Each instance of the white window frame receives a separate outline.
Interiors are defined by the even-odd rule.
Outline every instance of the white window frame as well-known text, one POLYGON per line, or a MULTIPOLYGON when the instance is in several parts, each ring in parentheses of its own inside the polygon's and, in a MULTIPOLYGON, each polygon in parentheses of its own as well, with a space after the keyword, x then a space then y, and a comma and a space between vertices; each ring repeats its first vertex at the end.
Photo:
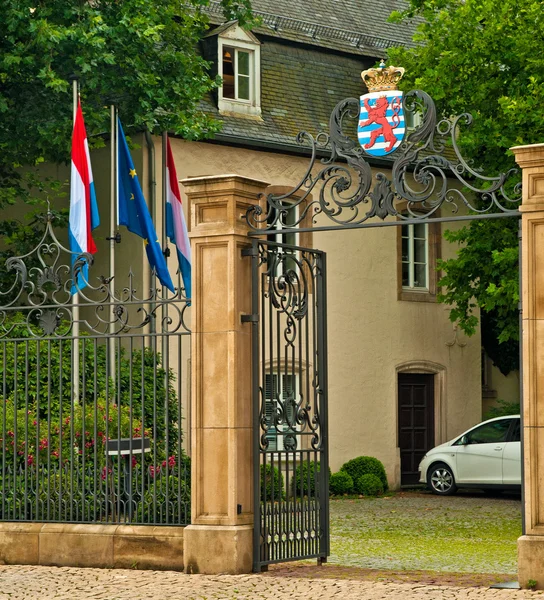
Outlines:
MULTIPOLYGON (((424 226, 425 236, 425 286, 415 286, 414 282, 415 278, 415 268, 414 243, 415 239, 414 230, 414 224, 403 224, 401 227, 401 249, 405 239, 408 239, 408 260, 404 260, 401 250, 401 261, 402 259, 401 273, 402 277, 402 266, 408 263, 408 285, 402 285, 402 290, 421 291, 429 292, 429 227, 428 223, 420 223, 424 226), (407 229, 408 235, 403 235, 407 229)), ((422 264, 420 261, 416 264, 422 264)))
MULTIPOLYGON (((294 377, 294 399, 296 404, 300 382, 299 374, 293 373, 274 372, 266 372, 265 377, 275 377, 279 385, 278 396, 283 403, 287 400, 283 390, 283 376, 294 377)), ((280 452, 287 451, 284 446, 285 435, 276 430, 275 427, 265 435, 269 441, 268 451, 273 452, 280 452), (279 438, 280 443, 277 442, 279 438)), ((296 435, 296 451, 300 451, 301 436, 294 433, 291 428, 285 424, 277 428, 282 427, 285 433, 296 435)), ((276 402, 274 398, 270 397, 268 399, 266 392, 267 387, 264 381, 265 405, 265 418, 266 416, 266 406, 276 402)), ((271 414, 274 414, 275 406, 272 406, 271 414)))
POLYGON ((225 48, 231 48, 235 51, 234 63, 235 98, 224 98, 222 85, 218 90, 218 107, 220 113, 236 113, 257 116, 261 116, 261 80, 260 73, 261 69, 260 58, 260 44, 257 42, 251 42, 237 39, 234 37, 218 37, 218 74, 223 78, 223 57, 225 48), (237 98, 238 80, 237 64, 239 51, 249 52, 249 100, 237 98))

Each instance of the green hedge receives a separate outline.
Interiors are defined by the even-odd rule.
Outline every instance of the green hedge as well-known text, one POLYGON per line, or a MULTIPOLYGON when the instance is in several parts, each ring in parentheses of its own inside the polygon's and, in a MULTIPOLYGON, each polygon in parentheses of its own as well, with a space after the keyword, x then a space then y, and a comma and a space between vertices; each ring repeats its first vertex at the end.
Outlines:
MULTIPOLYGON (((106 377, 109 356, 107 352, 107 335, 102 339, 91 339, 83 332, 79 340, 80 370, 79 385, 80 403, 88 406, 94 403, 95 398, 107 398, 113 404, 132 407, 133 417, 144 421, 144 427, 151 427, 155 419, 154 437, 159 441, 165 440, 168 429, 169 448, 164 451, 169 454, 175 449, 178 436, 182 434, 178 416, 178 398, 173 384, 175 377, 173 371, 169 370, 167 379, 160 354, 149 348, 128 350, 116 343, 115 356, 115 367, 118 379, 115 383, 106 377)), ((72 341, 69 322, 62 321, 57 328, 58 336, 67 335, 53 340, 29 337, 24 315, 16 313, 1 323, 4 330, 11 330, 9 336, 3 338, 0 350, 0 362, 4 371, 2 379, 4 399, 16 400, 18 408, 28 404, 28 410, 38 410, 41 418, 54 417, 59 413, 61 406, 69 406, 72 401, 72 341)), ((37 336, 43 335, 43 331, 36 325, 30 325, 37 336)))
POLYGON ((336 495, 340 495, 352 493, 354 489, 354 483, 352 477, 348 473, 343 471, 340 471, 331 475, 329 483, 329 489, 331 494, 336 495))
POLYGON ((384 489, 383 484, 379 477, 371 473, 367 473, 359 478, 356 483, 356 488, 359 493, 365 496, 371 496, 371 497, 380 495, 384 493, 384 489))
POLYGON ((352 478, 354 482, 356 492, 361 493, 357 488, 360 477, 367 474, 373 474, 379 478, 383 486, 384 491, 388 490, 387 476, 383 464, 377 458, 366 456, 360 456, 349 461, 343 464, 340 470, 349 474, 352 478))
POLYGON ((260 496, 261 502, 276 502, 284 499, 284 479, 278 468, 274 467, 269 464, 260 466, 260 496))

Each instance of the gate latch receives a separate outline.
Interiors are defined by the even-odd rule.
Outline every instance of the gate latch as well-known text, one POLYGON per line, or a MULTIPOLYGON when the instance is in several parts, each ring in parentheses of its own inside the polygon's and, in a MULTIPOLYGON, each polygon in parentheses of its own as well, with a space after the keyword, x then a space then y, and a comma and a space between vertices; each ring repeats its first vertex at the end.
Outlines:
POLYGON ((241 315, 241 322, 244 323, 258 323, 259 321, 259 315, 257 314, 245 314, 241 315))

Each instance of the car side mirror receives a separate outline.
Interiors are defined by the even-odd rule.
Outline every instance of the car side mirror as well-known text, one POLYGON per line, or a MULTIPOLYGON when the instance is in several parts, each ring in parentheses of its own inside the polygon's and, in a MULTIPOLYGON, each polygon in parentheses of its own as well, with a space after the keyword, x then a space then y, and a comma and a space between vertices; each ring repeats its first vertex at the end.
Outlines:
POLYGON ((459 443, 459 445, 468 445, 468 437, 465 435, 464 435, 460 438, 459 443))

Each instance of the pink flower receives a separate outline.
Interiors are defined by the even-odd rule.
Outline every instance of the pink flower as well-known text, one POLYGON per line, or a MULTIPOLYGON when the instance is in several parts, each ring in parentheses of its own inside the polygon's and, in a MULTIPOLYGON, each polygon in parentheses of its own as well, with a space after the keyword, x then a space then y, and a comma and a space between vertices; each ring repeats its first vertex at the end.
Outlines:
POLYGON ((135 468, 136 467, 138 463, 137 464, 137 460, 135 456, 132 456, 132 468, 135 468))
POLYGON ((34 461, 34 458, 32 454, 29 454, 27 460, 27 464, 30 466, 32 466, 34 461))

